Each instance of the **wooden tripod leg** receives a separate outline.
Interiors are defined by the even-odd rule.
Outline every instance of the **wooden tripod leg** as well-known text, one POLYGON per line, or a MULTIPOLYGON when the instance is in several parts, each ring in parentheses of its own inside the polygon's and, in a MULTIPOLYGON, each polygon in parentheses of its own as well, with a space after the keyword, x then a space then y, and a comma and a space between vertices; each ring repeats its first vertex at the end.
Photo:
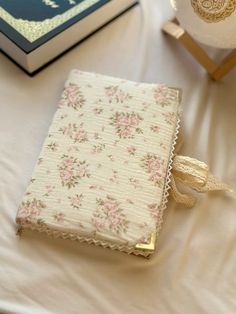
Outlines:
POLYGON ((168 34, 178 40, 189 52, 208 72, 212 77, 215 72, 216 74, 217 66, 217 65, 207 54, 192 38, 182 27, 177 24, 175 18, 173 21, 169 21, 164 24, 162 28, 163 32, 167 33, 168 34))
POLYGON ((234 50, 228 55, 218 67, 214 73, 212 75, 213 79, 218 80, 222 78, 224 76, 231 70, 236 66, 236 50, 234 50))

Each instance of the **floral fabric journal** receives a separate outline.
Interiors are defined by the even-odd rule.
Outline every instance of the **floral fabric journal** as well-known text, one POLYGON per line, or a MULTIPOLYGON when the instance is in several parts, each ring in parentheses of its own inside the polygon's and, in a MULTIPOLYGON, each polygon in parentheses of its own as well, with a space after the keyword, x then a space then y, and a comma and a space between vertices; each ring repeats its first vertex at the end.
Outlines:
MULTIPOLYGON (((67 239, 83 241, 138 255, 148 256, 155 251, 157 239, 161 228, 163 212, 166 206, 168 193, 170 186, 174 197, 184 203, 188 196, 180 193, 177 189, 172 171, 183 174, 182 168, 192 167, 193 159, 176 159, 176 168, 172 170, 175 144, 177 138, 180 109, 180 91, 163 85, 139 83, 100 75, 73 70, 64 88, 59 105, 27 189, 19 208, 16 220, 20 231, 30 229, 67 239)), ((204 175, 207 171, 206 164, 200 163, 195 167, 198 184, 206 189, 209 184, 204 183, 204 175)), ((225 189, 224 185, 213 180, 216 188, 225 189)), ((192 205, 193 199, 186 200, 192 205)), ((186 181, 185 175, 182 181, 186 181)))

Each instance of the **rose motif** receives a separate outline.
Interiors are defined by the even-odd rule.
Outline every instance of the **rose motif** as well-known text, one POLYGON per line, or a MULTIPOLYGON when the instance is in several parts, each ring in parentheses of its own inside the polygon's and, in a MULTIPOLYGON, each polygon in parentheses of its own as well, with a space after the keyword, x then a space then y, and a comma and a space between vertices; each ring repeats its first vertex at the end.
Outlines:
POLYGON ((123 214, 123 210, 120 206, 120 203, 114 198, 110 196, 108 196, 104 199, 97 199, 97 207, 92 217, 92 222, 95 232, 98 232, 104 230, 109 230, 114 233, 119 234, 122 232, 126 233, 127 232, 128 224, 129 223, 124 213, 123 214))
POLYGON ((63 127, 59 129, 59 133, 60 132, 67 137, 68 137, 74 141, 74 143, 80 143, 87 142, 88 140, 88 135, 84 128, 83 129, 83 124, 78 125, 74 123, 69 123, 68 125, 63 127))
POLYGON ((68 188, 74 187, 78 184, 81 179, 86 177, 90 177, 90 174, 88 170, 88 164, 84 161, 80 161, 76 158, 72 156, 64 155, 61 157, 61 161, 58 166, 60 179, 61 179, 62 186, 66 186, 68 188))
POLYGON ((17 219, 25 218, 29 219, 33 219, 37 218, 40 214, 42 210, 42 209, 46 208, 46 206, 42 201, 35 198, 34 199, 25 201, 23 201, 19 208, 17 217, 19 218, 17 219))
POLYGON ((155 154, 148 153, 147 155, 143 157, 141 165, 146 171, 149 175, 149 180, 153 182, 161 188, 163 185, 165 174, 165 164, 163 159, 159 156, 155 154))
POLYGON ((78 195, 77 193, 76 195, 75 195, 72 197, 68 197, 68 198, 70 201, 70 205, 75 209, 80 209, 81 205, 82 206, 83 194, 78 195))
POLYGON ((110 103, 114 102, 117 103, 123 103, 128 100, 132 98, 132 96, 128 93, 124 91, 117 85, 112 85, 105 87, 105 94, 108 98, 110 103))
POLYGON ((85 99, 80 89, 80 87, 74 84, 70 83, 64 90, 62 94, 61 100, 59 106, 60 107, 65 106, 70 107, 76 110, 77 110, 83 106, 85 102, 85 99))
POLYGON ((134 137, 134 133, 143 133, 142 129, 138 127, 140 123, 143 119, 139 114, 133 112, 131 113, 125 112, 127 113, 121 112, 116 112, 111 118, 111 125, 115 126, 116 131, 120 138, 132 138, 134 137))
POLYGON ((153 96, 156 103, 157 105, 158 103, 161 107, 165 107, 171 105, 176 96, 176 94, 175 90, 171 89, 164 85, 156 85, 153 89, 153 96))

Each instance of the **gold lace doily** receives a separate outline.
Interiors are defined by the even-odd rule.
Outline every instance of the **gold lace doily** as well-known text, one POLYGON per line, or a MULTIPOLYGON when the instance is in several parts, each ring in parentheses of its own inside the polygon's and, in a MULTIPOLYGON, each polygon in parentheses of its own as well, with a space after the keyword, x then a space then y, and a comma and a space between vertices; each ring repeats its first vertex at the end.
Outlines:
POLYGON ((7 23, 17 31, 30 42, 32 43, 57 27, 61 25, 77 15, 81 13, 93 5, 99 2, 99 0, 85 0, 81 2, 65 12, 50 19, 46 19, 42 21, 30 21, 16 18, 9 13, 0 6, 0 17, 7 23))
POLYGON ((236 11, 236 0, 191 0, 192 7, 194 8, 194 11, 198 14, 200 18, 209 23, 216 23, 225 19, 231 15, 236 11))

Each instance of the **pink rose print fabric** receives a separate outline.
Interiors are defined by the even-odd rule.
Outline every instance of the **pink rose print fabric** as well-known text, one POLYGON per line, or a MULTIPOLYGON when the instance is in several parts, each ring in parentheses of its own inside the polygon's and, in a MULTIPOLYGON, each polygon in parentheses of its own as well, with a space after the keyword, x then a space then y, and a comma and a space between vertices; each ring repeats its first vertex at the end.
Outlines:
POLYGON ((75 187, 83 177, 88 177, 90 176, 88 168, 88 164, 84 161, 80 161, 76 158, 66 155, 61 156, 61 161, 58 167, 61 181, 62 185, 68 187, 68 188, 75 187))
POLYGON ((74 123, 73 124, 69 123, 68 125, 61 128, 59 130, 63 135, 73 140, 74 143, 82 143, 88 141, 88 136, 83 126, 83 124, 80 124, 79 126, 74 123))
POLYGON ((143 157, 142 161, 142 165, 145 169, 146 171, 149 175, 149 180, 153 182, 160 187, 162 187, 163 184, 163 180, 165 176, 165 168, 164 161, 160 156, 153 154, 148 153, 147 155, 143 157))
POLYGON ((115 128, 117 133, 120 138, 133 138, 136 132, 137 133, 141 133, 143 132, 141 128, 139 128, 140 121, 144 119, 138 114, 133 112, 132 113, 116 112, 111 118, 112 122, 111 123, 115 128))
POLYGON ((41 212, 46 206, 44 202, 35 198, 31 200, 29 199, 27 200, 22 202, 21 206, 19 208, 17 218, 20 219, 25 219, 30 220, 30 219, 34 220, 40 216, 41 212))
POLYGON ((59 105, 62 107, 65 106, 70 107, 76 110, 77 110, 83 106, 85 102, 85 99, 83 95, 79 86, 75 84, 70 83, 68 86, 66 86, 63 92, 61 100, 59 105))
POLYGON ((132 98, 132 96, 127 92, 126 92, 119 87, 119 85, 113 86, 112 85, 110 86, 105 87, 105 95, 107 96, 109 103, 115 102, 116 103, 123 103, 128 100, 132 98))
POLYGON ((75 196, 68 197, 70 201, 70 205, 75 209, 80 209, 82 206, 82 202, 84 197, 82 193, 81 194, 77 195, 79 194, 73 195, 75 196))
POLYGON ((154 100, 157 102, 155 103, 159 105, 162 107, 168 107, 172 103, 176 96, 176 94, 174 90, 170 90, 167 86, 163 85, 158 85, 153 88, 153 92, 154 100))
POLYGON ((122 208, 120 206, 121 204, 114 198, 110 196, 106 196, 106 198, 104 199, 98 199, 96 200, 97 206, 92 218, 92 225, 94 226, 95 232, 101 231, 102 229, 106 229, 112 232, 117 234, 122 233, 126 233, 127 231, 128 226, 129 222, 126 217, 124 213, 122 208))
POLYGON ((147 256, 154 252, 155 242, 150 250, 150 239, 157 238, 161 227, 162 216, 166 201, 168 185, 167 177, 170 173, 170 162, 177 132, 180 109, 179 98, 179 91, 163 85, 155 84, 138 83, 116 78, 73 70, 66 83, 58 107, 30 181, 19 208, 16 221, 20 228, 46 232, 50 234, 74 240, 84 241, 127 252, 147 256))

